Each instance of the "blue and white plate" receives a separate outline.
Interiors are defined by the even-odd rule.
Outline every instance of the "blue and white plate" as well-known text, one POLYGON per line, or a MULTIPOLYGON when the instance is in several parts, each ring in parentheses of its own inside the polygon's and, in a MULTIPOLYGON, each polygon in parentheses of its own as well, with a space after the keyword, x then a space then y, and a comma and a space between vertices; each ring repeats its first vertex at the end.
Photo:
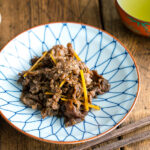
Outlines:
POLYGON ((132 109, 136 101, 139 88, 139 79, 136 65, 131 55, 127 49, 114 37, 102 30, 88 25, 73 23, 49 23, 51 24, 42 25, 28 30, 22 33, 9 42, 2 50, 0 54, 0 113, 5 119, 11 125, 21 132, 27 135, 46 142, 69 144, 84 142, 94 139, 103 135, 116 128, 127 116, 132 109), (42 118, 39 111, 31 109, 23 104, 20 100, 20 96, 22 88, 17 82, 18 77, 18 73, 30 68, 29 60, 35 56, 41 56, 43 51, 47 51, 55 45, 58 44, 63 44, 65 47, 68 42, 72 43, 75 50, 80 57, 90 69, 95 69, 108 80, 111 85, 111 90, 103 95, 99 95, 92 103, 101 107, 101 111, 93 110, 93 109, 89 112, 84 121, 73 126, 65 128, 63 118, 51 117, 42 118))

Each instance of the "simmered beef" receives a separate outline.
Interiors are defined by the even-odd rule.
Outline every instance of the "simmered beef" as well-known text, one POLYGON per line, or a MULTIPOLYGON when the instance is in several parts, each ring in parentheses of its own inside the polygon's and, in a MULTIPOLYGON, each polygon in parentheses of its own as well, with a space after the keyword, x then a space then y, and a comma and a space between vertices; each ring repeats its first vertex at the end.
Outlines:
POLYGON ((22 85, 22 89, 21 101, 26 105, 27 105, 33 109, 37 109, 41 111, 41 114, 43 118, 47 116, 52 116, 54 115, 60 117, 64 117, 65 121, 65 125, 68 126, 73 125, 79 122, 83 121, 89 110, 89 109, 93 108, 92 102, 92 98, 96 97, 97 95, 102 94, 109 91, 110 86, 107 80, 102 77, 102 76, 98 74, 96 70, 90 70, 77 56, 70 43, 68 43, 67 48, 61 45, 57 45, 48 51, 43 53, 42 57, 36 57, 31 60, 31 67, 30 69, 19 74, 19 78, 18 82, 22 85), (84 80, 82 79, 81 74, 81 69, 84 74, 84 80), (86 93, 87 95, 88 104, 86 104, 86 93), (83 84, 84 82, 86 86, 86 90, 83 84), (84 108, 87 106, 89 108, 88 110, 84 108))

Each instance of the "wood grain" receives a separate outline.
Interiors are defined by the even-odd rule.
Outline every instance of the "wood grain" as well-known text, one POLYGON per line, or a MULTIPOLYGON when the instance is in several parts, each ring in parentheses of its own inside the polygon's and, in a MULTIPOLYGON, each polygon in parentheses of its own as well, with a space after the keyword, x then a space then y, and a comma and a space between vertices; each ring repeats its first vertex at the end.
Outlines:
MULTIPOLYGON (((85 143, 76 147, 70 150, 83 150, 89 147, 91 147, 97 144, 102 143, 109 140, 114 139, 119 136, 125 135, 138 129, 144 127, 148 125, 150 125, 150 116, 149 116, 145 118, 135 122, 131 124, 129 124, 118 129, 114 130, 111 132, 105 135, 101 138, 99 138, 95 140, 91 141, 87 143, 85 143)), ((131 141, 129 140, 125 140, 124 143, 122 142, 120 141, 114 142, 115 143, 114 146, 116 145, 117 147, 117 142, 121 142, 121 143, 118 143, 118 147, 121 144, 127 145, 129 143, 125 143, 126 142, 128 141, 129 142, 131 141)), ((138 140, 140 141, 140 137, 141 138, 147 138, 143 132, 143 137, 142 134, 139 138, 139 139, 135 139, 138 140)), ((112 147, 112 143, 108 144, 111 145, 108 147, 112 147)), ((150 137, 150 132, 149 130, 148 136, 150 137)), ((131 137, 129 137, 129 139, 133 138, 131 137)), ((132 141, 133 143, 133 140, 132 141)))
MULTIPOLYGON (((0 0, 0 12, 2 15, 2 22, 0 25, 0 49, 10 40, 18 34, 34 26, 51 22, 60 21, 73 21, 87 23, 95 26, 100 27, 99 14, 99 8, 97 0, 81 0, 83 1, 77 0, 22 0, 24 1, 16 0, 0 0)), ((0 117, 0 150, 34 150, 32 149, 41 150, 51 150, 49 149, 55 150, 57 149, 62 150, 66 150, 71 148, 76 145, 59 145, 46 143, 35 140, 28 137, 20 133, 14 129, 9 125, 0 117)))
POLYGON ((95 148, 94 150, 113 150, 117 148, 119 148, 125 146, 129 144, 136 143, 140 141, 142 141, 146 139, 150 139, 150 130, 148 131, 144 131, 143 133, 137 134, 136 134, 133 136, 120 140, 119 141, 108 144, 99 148, 95 148))
MULTIPOLYGON (((150 115, 150 100, 149 102, 150 94, 150 64, 150 39, 136 35, 123 26, 118 16, 112 0, 21 0, 0 0, 0 12, 2 16, 2 22, 0 25, 0 49, 10 40, 18 34, 34 26, 51 22, 58 21, 72 21, 81 22, 103 28, 115 36, 123 42, 129 49, 135 58, 138 65, 140 71, 141 83, 141 91, 136 105, 134 109, 128 118, 121 126, 123 126, 147 116, 150 115)), ((67 150, 77 145, 60 145, 44 143, 30 138, 18 132, 9 125, 0 117, 0 150, 34 150, 32 149, 41 150, 56 150, 54 149, 67 150)), ((124 147, 124 150, 148 150, 150 146, 150 140, 146 140, 143 142, 141 142, 124 147)), ((147 127, 142 130, 148 130, 150 127, 147 127)), ((139 133, 142 131, 141 129, 136 132, 139 133)), ((126 136, 134 135, 132 133, 126 136)), ((112 140, 116 141, 117 139, 112 140)), ((102 145, 98 145, 98 147, 102 145)))

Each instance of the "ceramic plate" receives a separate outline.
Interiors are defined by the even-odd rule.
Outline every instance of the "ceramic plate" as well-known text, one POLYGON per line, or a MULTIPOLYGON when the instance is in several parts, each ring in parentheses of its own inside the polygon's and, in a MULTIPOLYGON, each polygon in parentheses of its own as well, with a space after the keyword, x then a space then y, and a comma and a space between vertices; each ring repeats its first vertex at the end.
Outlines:
POLYGON ((134 106, 137 97, 139 86, 139 79, 136 65, 131 55, 127 49, 114 37, 102 30, 88 25, 73 23, 49 23, 51 24, 42 25, 28 30, 22 33, 9 42, 2 50, 0 54, 0 110, 2 117, 4 117, 7 122, 21 132, 31 137, 47 142, 69 144, 84 142, 97 138, 107 133, 119 125, 127 116, 134 106), (41 56, 43 51, 47 51, 55 45, 58 44, 63 44, 65 47, 68 42, 72 43, 75 50, 82 60, 91 69, 95 69, 108 80, 111 85, 111 90, 103 95, 99 95, 92 103, 101 107, 101 111, 93 110, 93 109, 89 112, 84 121, 73 126, 69 127, 65 127, 63 118, 49 117, 42 119, 39 111, 31 109, 23 104, 20 100, 20 96, 22 88, 18 83, 17 85, 18 73, 30 68, 30 59, 36 56, 41 56))

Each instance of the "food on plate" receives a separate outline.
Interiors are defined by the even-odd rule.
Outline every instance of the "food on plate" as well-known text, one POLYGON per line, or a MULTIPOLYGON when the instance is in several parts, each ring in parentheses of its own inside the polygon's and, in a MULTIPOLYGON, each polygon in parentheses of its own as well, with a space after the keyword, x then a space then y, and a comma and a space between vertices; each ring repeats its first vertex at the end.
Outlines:
POLYGON ((45 118, 47 116, 53 116, 64 117, 64 121, 66 126, 70 126, 83 121, 85 117, 90 109, 95 109, 99 111, 100 107, 92 104, 92 99, 98 95, 109 91, 110 86, 107 80, 102 77, 102 75, 99 75, 96 70, 90 70, 85 64, 79 57, 73 49, 72 45, 69 42, 66 49, 63 45, 57 45, 48 51, 45 51, 41 57, 34 57, 31 61, 31 65, 32 65, 30 69, 19 74, 19 78, 18 82, 22 85, 22 89, 21 100, 25 105, 29 106, 33 109, 37 109, 41 111, 42 118, 45 118))

